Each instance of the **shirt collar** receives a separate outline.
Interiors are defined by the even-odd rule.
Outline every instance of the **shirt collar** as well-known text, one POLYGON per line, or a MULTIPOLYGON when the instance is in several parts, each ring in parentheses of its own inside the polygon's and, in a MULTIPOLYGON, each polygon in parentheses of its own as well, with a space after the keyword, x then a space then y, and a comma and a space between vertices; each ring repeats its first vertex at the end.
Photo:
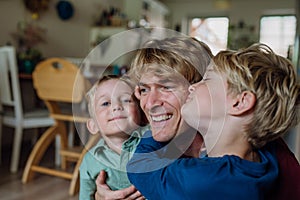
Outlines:
POLYGON ((109 149, 109 148, 105 142, 103 138, 101 138, 95 146, 97 148, 95 148, 93 153, 96 154, 96 153, 100 153, 107 149, 109 149))
POLYGON ((123 149, 127 149, 133 147, 131 146, 136 146, 139 142, 144 133, 148 130, 150 130, 150 126, 148 125, 147 125, 143 127, 140 127, 134 131, 133 131, 131 135, 123 144, 123 149))

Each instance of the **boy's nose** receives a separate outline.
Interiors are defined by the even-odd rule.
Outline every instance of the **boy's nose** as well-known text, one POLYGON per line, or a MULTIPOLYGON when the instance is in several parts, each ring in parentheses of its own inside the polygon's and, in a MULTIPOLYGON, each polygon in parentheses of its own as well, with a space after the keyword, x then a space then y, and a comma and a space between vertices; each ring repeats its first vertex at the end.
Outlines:
POLYGON ((115 105, 114 103, 112 107, 114 112, 115 111, 123 110, 123 106, 119 103, 115 103, 115 105))

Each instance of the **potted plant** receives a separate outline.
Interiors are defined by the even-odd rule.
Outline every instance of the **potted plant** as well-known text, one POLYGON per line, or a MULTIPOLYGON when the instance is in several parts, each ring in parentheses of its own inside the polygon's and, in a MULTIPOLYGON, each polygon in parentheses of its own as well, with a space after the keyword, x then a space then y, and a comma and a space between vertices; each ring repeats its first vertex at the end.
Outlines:
POLYGON ((23 21, 18 23, 16 32, 12 33, 12 36, 15 40, 18 46, 17 55, 19 70, 21 72, 30 73, 33 71, 36 64, 41 61, 42 57, 42 53, 41 52, 36 46, 41 43, 45 43, 46 42, 45 38, 46 30, 37 25, 32 22, 27 22, 23 21))

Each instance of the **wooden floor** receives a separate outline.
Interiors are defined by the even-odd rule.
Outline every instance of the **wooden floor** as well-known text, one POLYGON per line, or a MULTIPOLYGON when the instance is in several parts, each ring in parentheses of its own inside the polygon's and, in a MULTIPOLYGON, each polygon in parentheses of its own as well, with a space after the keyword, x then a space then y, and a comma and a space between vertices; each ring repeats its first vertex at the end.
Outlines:
MULTIPOLYGON (((2 146, 2 162, 0 166, 0 199, 5 200, 78 200, 78 194, 72 197, 68 195, 69 185, 70 181, 65 179, 50 176, 46 175, 40 175, 36 176, 34 180, 27 184, 22 184, 21 180, 22 174, 26 161, 31 149, 32 148, 30 144, 25 144, 23 143, 22 147, 21 160, 19 172, 15 174, 11 174, 9 171, 10 154, 11 150, 10 147, 2 146)), ((47 159, 42 162, 50 162, 47 159)), ((54 156, 50 156, 51 160, 54 156)), ((49 153, 51 155, 51 149, 49 153)))

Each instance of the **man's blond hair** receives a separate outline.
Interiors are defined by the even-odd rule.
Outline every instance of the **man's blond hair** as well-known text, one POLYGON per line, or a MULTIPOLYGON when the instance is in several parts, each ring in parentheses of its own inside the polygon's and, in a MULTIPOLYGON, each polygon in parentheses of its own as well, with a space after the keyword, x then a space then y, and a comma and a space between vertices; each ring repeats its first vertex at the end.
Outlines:
POLYGON ((146 42, 142 48, 138 50, 135 58, 132 63, 131 68, 128 73, 132 80, 138 83, 140 79, 143 74, 149 72, 153 72, 155 76, 171 78, 174 76, 174 72, 183 76, 190 84, 195 83, 201 80, 206 68, 210 62, 213 55, 210 49, 206 44, 195 39, 196 38, 188 37, 181 36, 177 37, 168 38, 161 40, 153 40, 146 42))

